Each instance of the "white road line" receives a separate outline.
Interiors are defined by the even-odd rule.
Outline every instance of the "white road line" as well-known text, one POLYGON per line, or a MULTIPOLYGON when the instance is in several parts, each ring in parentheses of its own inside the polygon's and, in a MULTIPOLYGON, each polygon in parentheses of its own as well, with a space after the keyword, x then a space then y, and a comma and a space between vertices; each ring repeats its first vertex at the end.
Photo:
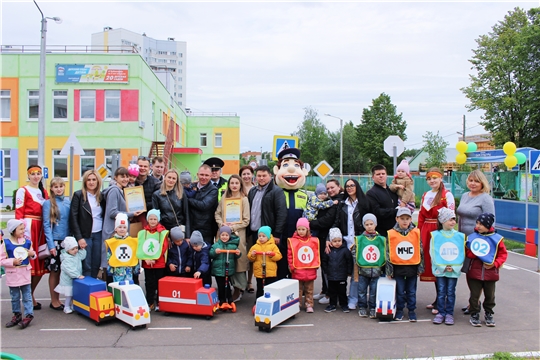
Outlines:
POLYGON ((503 267, 504 269, 506 266, 510 266, 515 268, 521 270, 532 273, 538 275, 540 275, 540 273, 538 272, 527 269, 514 265, 510 265, 504 264, 503 267))
MULTIPOLYGON (((379 324, 398 324, 409 323, 411 322, 405 319, 401 321, 380 321, 379 324)), ((433 320, 427 319, 420 319, 416 321, 419 322, 430 322, 433 320)))
POLYGON ((287 325, 278 325, 275 327, 312 327, 315 325, 313 324, 291 324, 287 325))
POLYGON ((503 267, 503 269, 512 270, 519 270, 515 267, 507 264, 504 264, 503 267))
MULTIPOLYGON (((493 357, 493 354, 474 354, 470 355, 450 356, 433 357, 425 358, 407 358, 406 360, 452 360, 456 359, 465 360, 479 360, 493 357)), ((540 351, 532 351, 528 352, 518 352, 510 353, 513 357, 520 358, 536 358, 540 355, 540 351)), ((396 360, 404 360, 406 359, 393 359, 396 360)))
POLYGON ((166 327, 162 328, 146 328, 149 330, 192 330, 192 328, 190 327, 166 327))
POLYGON ((62 329, 40 329, 40 331, 85 331, 88 329, 84 328, 66 328, 62 329))

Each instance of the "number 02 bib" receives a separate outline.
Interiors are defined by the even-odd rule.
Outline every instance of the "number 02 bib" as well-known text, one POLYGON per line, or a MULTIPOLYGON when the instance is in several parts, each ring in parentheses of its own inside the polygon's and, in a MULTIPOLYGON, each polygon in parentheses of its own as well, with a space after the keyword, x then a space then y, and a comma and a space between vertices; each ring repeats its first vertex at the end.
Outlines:
POLYGON ((499 243, 503 240, 502 236, 496 233, 493 233, 487 236, 481 235, 477 233, 473 233, 468 237, 467 242, 467 248, 469 248, 473 254, 479 258, 483 262, 490 265, 495 261, 496 256, 499 243))

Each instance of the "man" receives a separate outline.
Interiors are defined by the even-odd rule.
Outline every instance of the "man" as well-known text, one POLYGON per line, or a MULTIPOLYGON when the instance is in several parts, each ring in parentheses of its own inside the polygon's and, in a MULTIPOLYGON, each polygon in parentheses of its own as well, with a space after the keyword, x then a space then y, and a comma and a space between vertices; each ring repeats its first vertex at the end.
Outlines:
POLYGON ((210 246, 214 243, 214 239, 217 232, 217 225, 215 219, 215 212, 218 202, 218 198, 217 194, 218 190, 215 186, 210 183, 211 173, 211 167, 206 164, 202 164, 199 168, 197 175, 198 181, 195 185, 197 189, 193 198, 188 199, 191 226, 191 231, 199 230, 205 242, 210 246))
POLYGON ((218 190, 218 202, 219 202, 227 187, 227 181, 225 178, 221 177, 222 169, 224 165, 224 161, 217 157, 213 157, 206 160, 203 164, 208 165, 211 169, 211 175, 210 180, 211 184, 215 186, 218 190))
MULTIPOLYGON (((146 205, 146 211, 153 209, 152 202, 152 194, 160 188, 161 182, 153 176, 149 176, 150 166, 150 161, 147 157, 143 156, 139 156, 137 163, 139 167, 139 175, 136 181, 138 185, 142 185, 144 192, 145 199, 146 205)), ((146 221, 145 214, 142 214, 142 219, 143 217, 146 221)), ((145 225, 146 223, 144 220, 143 222, 145 225)))
POLYGON ((387 172, 384 165, 379 164, 372 167, 371 171, 374 184, 372 188, 368 190, 366 194, 372 210, 377 219, 377 230, 381 236, 387 237, 387 231, 393 228, 396 222, 396 217, 398 202, 398 198, 397 194, 391 191, 387 185, 387 172))
POLYGON ((152 176, 153 176, 161 182, 163 181, 163 176, 165 168, 165 163, 163 157, 159 156, 153 158, 152 163, 152 176))

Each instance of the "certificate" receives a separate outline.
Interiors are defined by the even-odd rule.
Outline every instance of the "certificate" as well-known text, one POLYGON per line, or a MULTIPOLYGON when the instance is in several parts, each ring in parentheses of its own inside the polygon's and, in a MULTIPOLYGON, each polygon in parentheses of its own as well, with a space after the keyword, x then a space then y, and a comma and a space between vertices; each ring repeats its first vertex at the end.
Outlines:
POLYGON ((124 188, 124 196, 125 196, 127 212, 146 211, 146 203, 145 199, 144 190, 142 186, 136 186, 134 187, 128 187, 124 188))
POLYGON ((242 215, 242 198, 227 198, 223 201, 225 201, 225 223, 240 223, 242 215))

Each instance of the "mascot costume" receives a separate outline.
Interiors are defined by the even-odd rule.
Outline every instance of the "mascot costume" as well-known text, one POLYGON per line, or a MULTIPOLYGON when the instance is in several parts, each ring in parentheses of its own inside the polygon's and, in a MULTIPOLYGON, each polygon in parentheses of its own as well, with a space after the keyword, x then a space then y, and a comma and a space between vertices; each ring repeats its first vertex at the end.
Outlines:
MULTIPOLYGON (((288 240, 293 235, 296 230, 296 224, 299 218, 301 218, 306 207, 308 199, 308 195, 302 188, 306 181, 308 170, 304 168, 304 164, 300 159, 300 150, 295 148, 289 148, 281 151, 278 155, 278 163, 274 168, 275 180, 276 184, 283 189, 286 199, 287 211, 287 215, 285 227, 282 231, 282 237, 279 244, 281 254, 287 254, 288 240)), ((283 257, 278 263, 278 267, 277 280, 289 277, 290 273, 288 267, 287 255, 283 257)))

